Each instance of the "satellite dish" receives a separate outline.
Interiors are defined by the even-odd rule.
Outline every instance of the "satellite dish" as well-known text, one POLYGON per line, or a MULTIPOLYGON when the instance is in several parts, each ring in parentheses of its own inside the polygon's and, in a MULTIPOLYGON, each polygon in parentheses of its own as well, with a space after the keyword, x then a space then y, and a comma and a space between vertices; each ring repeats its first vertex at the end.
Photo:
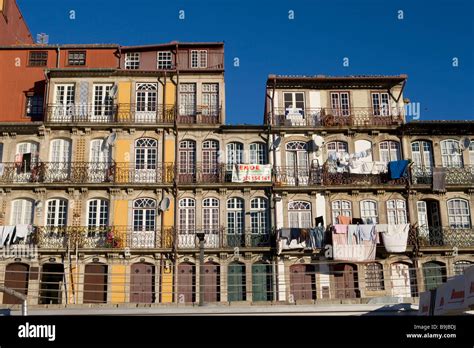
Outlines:
POLYGON ((113 98, 115 98, 117 94, 118 90, 118 86, 114 84, 114 85, 111 89, 109 93, 109 95, 113 98))
POLYGON ((274 150, 278 148, 281 142, 281 137, 277 137, 273 142, 272 145, 272 149, 274 149, 274 150))
POLYGON ((114 132, 108 136, 106 140, 106 144, 109 146, 112 146, 115 142, 117 137, 117 133, 114 132))
POLYGON ((169 209, 170 203, 170 199, 167 197, 166 197, 162 199, 159 206, 159 210, 163 211, 167 211, 169 209))
POLYGON ((462 138, 459 142, 459 146, 461 150, 465 150, 465 149, 469 148, 470 144, 471 144, 471 140, 467 137, 462 138))

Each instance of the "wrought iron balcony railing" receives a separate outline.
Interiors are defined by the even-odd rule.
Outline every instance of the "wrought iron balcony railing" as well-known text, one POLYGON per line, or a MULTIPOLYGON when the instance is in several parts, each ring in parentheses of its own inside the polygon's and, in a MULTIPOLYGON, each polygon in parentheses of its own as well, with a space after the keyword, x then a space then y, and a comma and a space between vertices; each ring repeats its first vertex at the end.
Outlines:
POLYGON ((176 230, 176 247, 179 249, 193 249, 199 247, 199 243, 196 237, 197 232, 205 232, 204 247, 208 249, 246 247, 269 247, 271 244, 271 239, 273 234, 271 230, 256 227, 256 228, 235 229, 222 227, 178 227, 176 230))
POLYGON ((53 123, 131 123, 142 124, 165 123, 173 123, 175 118, 176 111, 174 105, 170 104, 142 103, 129 104, 125 103, 115 104, 111 103, 99 104, 92 104, 72 103, 67 105, 59 104, 49 104, 47 107, 47 121, 53 123))
POLYGON ((403 122, 404 109, 399 107, 379 107, 381 108, 365 107, 333 108, 281 108, 278 107, 268 113, 268 121, 275 126, 291 126, 312 127, 316 126, 323 127, 358 126, 384 126, 397 125, 403 122))
POLYGON ((304 166, 293 167, 287 166, 274 166, 275 182, 275 186, 300 186, 317 185, 321 185, 322 181, 322 172, 321 167, 317 166, 304 167, 304 166))
MULTIPOLYGON (((469 185, 474 186, 474 165, 465 165, 461 167, 446 167, 446 174, 445 183, 448 185, 469 185)), ((415 166, 411 166, 411 183, 415 185, 433 185, 433 167, 415 166)))
POLYGON ((174 176, 174 163, 147 164, 118 162, 45 162, 32 163, 27 166, 17 163, 0 163, 0 183, 111 183, 121 184, 132 183, 159 183, 161 184, 172 183, 174 176))
POLYGON ((33 236, 34 242, 41 248, 55 249, 70 248, 89 248, 122 249, 126 248, 133 249, 166 248, 171 248, 173 244, 173 229, 168 227, 164 229, 163 235, 159 229, 138 229, 131 226, 108 226, 98 227, 76 226, 52 227, 54 226, 43 226, 41 227, 36 227, 33 236))
POLYGON ((221 107, 217 106, 201 105, 180 105, 177 115, 177 122, 184 124, 219 124, 221 121, 221 107))
POLYGON ((474 229, 465 227, 464 228, 442 227, 417 227, 417 240, 419 247, 436 246, 443 247, 474 248, 474 229))

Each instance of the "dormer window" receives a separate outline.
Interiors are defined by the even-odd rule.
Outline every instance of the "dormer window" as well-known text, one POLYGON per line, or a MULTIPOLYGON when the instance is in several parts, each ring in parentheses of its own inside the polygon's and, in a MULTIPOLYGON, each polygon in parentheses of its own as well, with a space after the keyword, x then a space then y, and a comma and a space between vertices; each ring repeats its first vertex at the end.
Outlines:
POLYGON ((125 54, 125 69, 134 70, 139 69, 140 63, 140 53, 138 52, 130 52, 125 54))
POLYGON ((173 64, 172 63, 172 55, 171 51, 161 51, 157 53, 157 69, 162 70, 168 70, 172 69, 173 64))
POLYGON ((207 50, 192 50, 191 53, 191 68, 207 68, 208 60, 207 54, 207 50))

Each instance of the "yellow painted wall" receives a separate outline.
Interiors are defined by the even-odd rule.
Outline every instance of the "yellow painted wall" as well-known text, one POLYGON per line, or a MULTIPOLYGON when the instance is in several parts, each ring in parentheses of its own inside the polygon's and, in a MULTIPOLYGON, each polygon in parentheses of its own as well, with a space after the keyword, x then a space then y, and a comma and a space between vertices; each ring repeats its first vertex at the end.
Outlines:
POLYGON ((129 140, 118 140, 115 144, 115 161, 117 162, 116 169, 116 181, 119 182, 124 182, 122 183, 128 182, 130 173, 129 169, 130 167, 131 156, 130 151, 130 145, 131 145, 129 140))
POLYGON ((127 222, 128 212, 128 201, 126 200, 115 200, 114 203, 114 220, 113 222, 115 226, 127 226, 128 220, 127 222))
POLYGON ((126 265, 110 265, 111 273, 111 303, 125 303, 125 297, 126 269, 126 265))
POLYGON ((173 302, 173 298, 172 294, 173 290, 173 275, 172 268, 171 268, 167 270, 164 268, 162 270, 162 287, 161 285, 162 297, 161 302, 164 303, 169 303, 173 302))
POLYGON ((170 205, 168 210, 164 212, 163 219, 163 224, 165 227, 170 227, 174 226, 174 215, 175 203, 173 199, 170 199, 170 205))
POLYGON ((165 104, 170 105, 174 105, 176 100, 176 86, 171 82, 167 82, 165 87, 166 89, 165 104))
POLYGON ((79 284, 78 278, 78 274, 77 269, 75 265, 71 265, 73 266, 69 268, 69 272, 70 272, 67 279, 68 285, 68 303, 75 303, 74 301, 74 297, 75 295, 77 300, 78 296, 78 282, 79 284))
POLYGON ((118 116, 119 120, 124 121, 130 120, 131 119, 130 110, 131 104, 130 106, 131 100, 131 82, 119 82, 118 87, 118 104, 119 102, 118 116))

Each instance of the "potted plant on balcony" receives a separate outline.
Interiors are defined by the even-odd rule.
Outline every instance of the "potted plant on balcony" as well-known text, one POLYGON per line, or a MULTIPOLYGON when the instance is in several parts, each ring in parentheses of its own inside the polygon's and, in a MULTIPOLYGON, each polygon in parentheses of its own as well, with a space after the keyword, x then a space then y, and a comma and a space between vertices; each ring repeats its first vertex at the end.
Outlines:
POLYGON ((122 241, 120 237, 115 234, 113 229, 110 229, 112 230, 108 231, 106 236, 105 243, 104 243, 106 248, 120 248, 122 244, 122 241))

